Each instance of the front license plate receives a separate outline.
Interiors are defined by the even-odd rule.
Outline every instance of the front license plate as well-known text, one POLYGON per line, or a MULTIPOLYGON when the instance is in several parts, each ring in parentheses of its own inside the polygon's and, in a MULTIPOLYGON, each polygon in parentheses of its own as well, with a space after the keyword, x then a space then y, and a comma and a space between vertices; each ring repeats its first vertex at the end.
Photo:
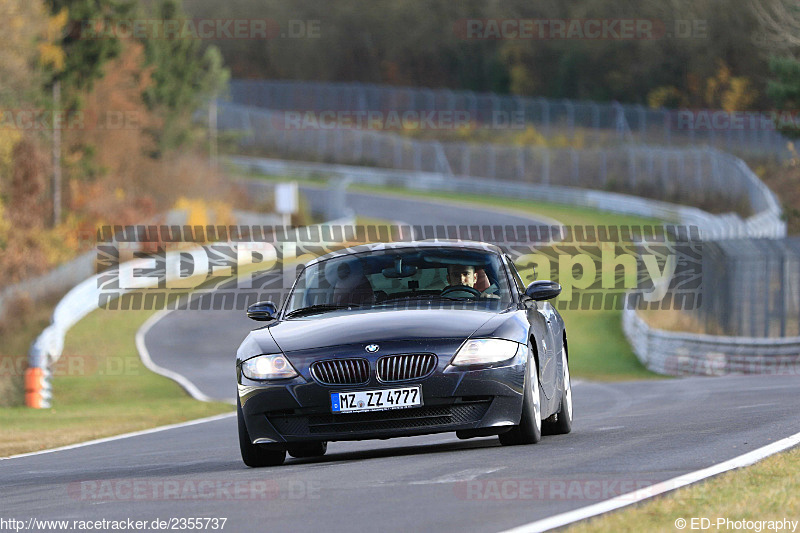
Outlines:
POLYGON ((413 407, 422 405, 421 386, 400 388, 340 393, 331 393, 332 412, 336 413, 384 410, 413 407))

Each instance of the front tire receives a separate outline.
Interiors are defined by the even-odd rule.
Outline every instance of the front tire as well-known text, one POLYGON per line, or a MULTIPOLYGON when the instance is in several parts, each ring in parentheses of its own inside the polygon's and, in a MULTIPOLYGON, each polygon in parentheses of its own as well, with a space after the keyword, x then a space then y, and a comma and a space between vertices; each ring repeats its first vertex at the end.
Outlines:
POLYGON ((536 362, 533 356, 533 350, 530 344, 528 345, 529 355, 526 372, 522 410, 520 423, 509 431, 498 436, 502 445, 513 445, 534 444, 540 442, 542 434, 541 402, 538 373, 536 362))
POLYGON ((242 460, 246 466, 254 468, 258 467, 277 466, 284 463, 286 456, 286 449, 270 449, 266 448, 262 445, 253 444, 247 430, 240 402, 237 394, 237 416, 239 441, 242 460))

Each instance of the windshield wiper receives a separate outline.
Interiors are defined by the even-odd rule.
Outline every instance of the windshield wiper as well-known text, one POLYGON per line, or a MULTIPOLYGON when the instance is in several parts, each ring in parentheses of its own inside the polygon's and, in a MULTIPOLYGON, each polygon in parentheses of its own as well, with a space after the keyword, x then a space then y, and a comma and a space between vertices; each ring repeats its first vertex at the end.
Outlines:
POLYGON ((359 304, 318 304, 314 305, 296 309, 286 314, 284 318, 322 313, 335 310, 356 308, 362 306, 359 304))
POLYGON ((425 295, 412 295, 400 298, 393 298, 376 305, 384 305, 412 301, 418 301, 427 300, 436 301, 440 300, 459 301, 476 301, 473 299, 444 296, 437 294, 429 294, 425 295))

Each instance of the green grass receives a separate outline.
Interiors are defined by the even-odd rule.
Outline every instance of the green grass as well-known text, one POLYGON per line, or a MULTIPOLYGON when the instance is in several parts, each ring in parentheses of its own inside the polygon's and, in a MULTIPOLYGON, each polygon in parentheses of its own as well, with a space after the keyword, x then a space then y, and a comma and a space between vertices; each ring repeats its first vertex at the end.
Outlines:
POLYGON ((174 382, 147 370, 140 361, 134 342, 136 332, 153 311, 118 311, 96 310, 68 331, 62 358, 52 380, 53 394, 52 408, 40 410, 18 407, 0 408, 0 456, 39 450, 203 417, 231 411, 231 405, 195 401, 174 382))
POLYGON ((570 370, 573 376, 577 378, 602 381, 619 381, 637 379, 661 379, 665 377, 647 370, 636 357, 622 331, 621 324, 621 311, 564 310, 560 312, 566 324, 569 348, 570 370))
MULTIPOLYGON (((585 521, 569 528, 570 533, 606 533, 652 531, 679 531, 674 524, 680 517, 688 522, 693 518, 708 517, 712 522, 711 528, 704 531, 733 531, 724 527, 716 528, 717 517, 727 518, 734 522, 742 520, 758 521, 787 519, 796 521, 800 519, 800 476, 795 475, 800 469, 800 448, 795 448, 786 452, 769 457, 754 465, 724 474, 706 481, 630 507, 616 512, 585 521)), ((693 531, 689 524, 683 530, 693 531)))
POLYGON ((593 209, 560 204, 555 204, 538 201, 500 197, 492 197, 458 193, 427 191, 417 191, 398 188, 353 185, 349 189, 404 196, 455 201, 482 206, 501 208, 507 211, 520 211, 532 215, 542 215, 556 220, 566 225, 662 225, 662 221, 637 216, 617 214, 593 209))

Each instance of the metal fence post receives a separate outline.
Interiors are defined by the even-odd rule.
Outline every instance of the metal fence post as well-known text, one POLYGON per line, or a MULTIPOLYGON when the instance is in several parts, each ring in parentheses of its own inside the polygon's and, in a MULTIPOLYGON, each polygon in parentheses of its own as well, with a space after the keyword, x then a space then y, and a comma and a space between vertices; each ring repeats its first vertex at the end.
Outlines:
POLYGON ((628 158, 628 182, 630 186, 635 186, 636 182, 636 163, 633 150, 630 146, 627 150, 628 158))
POLYGON ((604 189, 607 184, 607 157, 606 150, 602 149, 600 150, 601 162, 600 168, 601 172, 601 183, 604 189))
POLYGON ((574 139, 575 133, 575 127, 574 106, 570 101, 565 99, 561 101, 564 104, 567 111, 567 117, 568 139, 574 139))
POLYGON ((488 159, 488 177, 496 178, 496 147, 493 145, 489 145, 488 150, 490 155, 488 159))
POLYGON ((640 139, 641 142, 646 142, 646 137, 647 119, 646 110, 642 105, 637 105, 636 109, 638 112, 639 121, 640 139))
POLYGON ((548 136, 551 134, 550 109, 550 103, 543 98, 538 98, 537 100, 540 104, 542 111, 542 118, 544 134, 548 136))
POLYGON ((355 136, 353 142, 353 161, 358 162, 362 160, 363 154, 363 150, 364 134, 361 132, 355 131, 355 136))
POLYGON ((465 175, 470 175, 471 144, 467 143, 461 143, 461 174, 467 176, 465 175))
POLYGON ((579 182, 579 163, 578 152, 574 148, 570 148, 571 168, 571 183, 576 186, 579 182))
POLYGON ((403 152, 402 141, 397 138, 393 138, 394 158, 394 168, 401 169, 402 167, 403 152))
POLYGON ((550 149, 546 147, 542 148, 543 153, 542 162, 542 176, 541 180, 542 184, 549 185, 550 183, 550 149))
POLYGON ((672 140, 671 117, 668 111, 663 109, 660 109, 662 120, 664 127, 664 140, 665 144, 670 145, 672 140))

